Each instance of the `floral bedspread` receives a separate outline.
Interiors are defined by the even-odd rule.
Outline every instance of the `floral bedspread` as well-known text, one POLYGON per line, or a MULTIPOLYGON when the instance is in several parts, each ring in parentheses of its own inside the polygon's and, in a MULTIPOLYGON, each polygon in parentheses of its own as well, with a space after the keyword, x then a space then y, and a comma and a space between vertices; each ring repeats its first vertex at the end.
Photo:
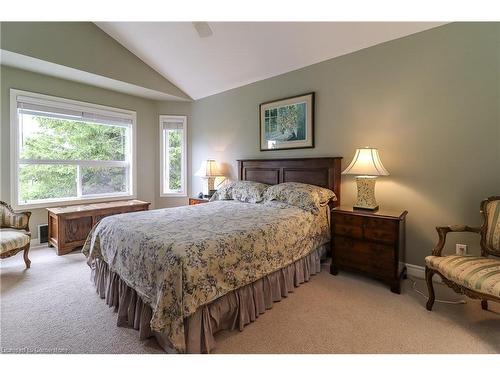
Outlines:
POLYGON ((115 215, 105 218, 91 231, 82 251, 88 259, 89 266, 97 258, 105 261, 111 270, 115 272, 152 307, 153 313, 151 328, 168 336, 174 348, 181 352, 185 352, 185 344, 183 320, 195 312, 197 308, 279 269, 303 257, 319 246, 329 241, 327 208, 316 214, 286 204, 274 202, 254 204, 235 201, 217 201, 206 204, 115 215))

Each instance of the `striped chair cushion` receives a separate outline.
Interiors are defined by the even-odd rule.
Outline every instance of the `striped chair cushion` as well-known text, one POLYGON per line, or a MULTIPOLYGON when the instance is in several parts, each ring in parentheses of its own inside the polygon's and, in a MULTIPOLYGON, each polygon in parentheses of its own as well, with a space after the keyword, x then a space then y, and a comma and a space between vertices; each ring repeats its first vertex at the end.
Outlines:
POLYGON ((462 256, 453 255, 449 256, 429 256, 425 258, 426 264, 429 268, 436 270, 448 279, 471 290, 481 293, 500 297, 500 260, 490 258, 482 257, 462 256))
POLYGON ((488 247, 497 251, 500 252, 500 200, 490 202, 486 207, 487 219, 487 225, 486 242, 488 247))
POLYGON ((1 255, 15 249, 21 248, 26 245, 30 242, 30 236, 25 233, 27 232, 20 230, 8 229, 2 228, 4 229, 0 229, 0 255, 1 255))
POLYGON ((29 217, 28 215, 21 213, 13 213, 9 211, 6 207, 0 205, 1 217, 1 227, 8 227, 16 229, 24 229, 28 223, 29 217))

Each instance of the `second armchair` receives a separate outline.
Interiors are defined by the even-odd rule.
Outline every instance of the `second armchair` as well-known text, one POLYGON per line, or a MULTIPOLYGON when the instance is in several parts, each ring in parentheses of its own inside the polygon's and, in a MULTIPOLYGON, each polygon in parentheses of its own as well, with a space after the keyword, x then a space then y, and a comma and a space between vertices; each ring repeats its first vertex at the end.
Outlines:
POLYGON ((481 203, 481 210, 484 220, 483 226, 479 228, 462 225, 437 227, 439 241, 431 255, 425 258, 426 266, 425 272, 429 295, 427 306, 428 311, 432 309, 435 298, 432 280, 433 274, 438 274, 446 285, 450 287, 455 291, 473 298, 481 300, 482 309, 488 309, 488 300, 500 302, 500 255, 500 196, 488 198, 481 203), (444 256, 442 252, 445 244, 447 234, 451 232, 467 232, 478 233, 481 238, 480 242, 481 256, 464 256, 452 255, 444 256))

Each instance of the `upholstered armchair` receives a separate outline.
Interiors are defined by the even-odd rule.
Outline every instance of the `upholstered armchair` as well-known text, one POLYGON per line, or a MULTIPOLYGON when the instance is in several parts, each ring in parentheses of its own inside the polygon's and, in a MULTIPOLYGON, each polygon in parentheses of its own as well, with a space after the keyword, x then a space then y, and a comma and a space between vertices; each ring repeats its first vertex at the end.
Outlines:
POLYGON ((438 274, 445 284, 457 292, 481 300, 482 309, 488 310, 488 300, 500 302, 500 259, 491 257, 500 257, 500 195, 484 200, 481 204, 481 210, 484 220, 482 227, 478 228, 463 225, 439 227, 436 228, 439 236, 439 240, 431 255, 425 258, 426 265, 425 274, 429 293, 429 297, 426 308, 430 311, 434 305, 435 296, 432 281, 433 274, 438 274), (443 256, 442 251, 445 245, 446 237, 449 232, 467 232, 478 233, 480 237, 481 256, 463 256, 453 255, 443 256))
POLYGON ((3 259, 14 255, 21 251, 24 251, 24 261, 26 265, 26 268, 30 268, 31 262, 28 257, 28 254, 30 246, 31 234, 29 230, 29 220, 32 212, 15 213, 7 203, 0 201, 0 217, 1 221, 0 226, 0 258, 3 259))

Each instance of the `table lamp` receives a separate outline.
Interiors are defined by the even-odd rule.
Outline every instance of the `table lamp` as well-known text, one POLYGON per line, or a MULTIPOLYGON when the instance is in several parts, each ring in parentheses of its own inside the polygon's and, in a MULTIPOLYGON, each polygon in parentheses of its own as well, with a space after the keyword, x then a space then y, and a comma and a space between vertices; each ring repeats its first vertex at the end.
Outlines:
POLYGON ((356 150, 355 156, 350 164, 342 173, 343 174, 356 175, 357 191, 357 201, 352 208, 376 211, 379 208, 375 198, 375 188, 376 178, 379 176, 386 176, 390 174, 384 167, 380 159, 378 149, 367 147, 356 150))
POLYGON ((214 159, 207 159, 202 162, 200 168, 194 175, 201 177, 203 181, 203 197, 211 197, 215 191, 214 185, 216 177, 224 177, 219 171, 218 167, 214 159))

